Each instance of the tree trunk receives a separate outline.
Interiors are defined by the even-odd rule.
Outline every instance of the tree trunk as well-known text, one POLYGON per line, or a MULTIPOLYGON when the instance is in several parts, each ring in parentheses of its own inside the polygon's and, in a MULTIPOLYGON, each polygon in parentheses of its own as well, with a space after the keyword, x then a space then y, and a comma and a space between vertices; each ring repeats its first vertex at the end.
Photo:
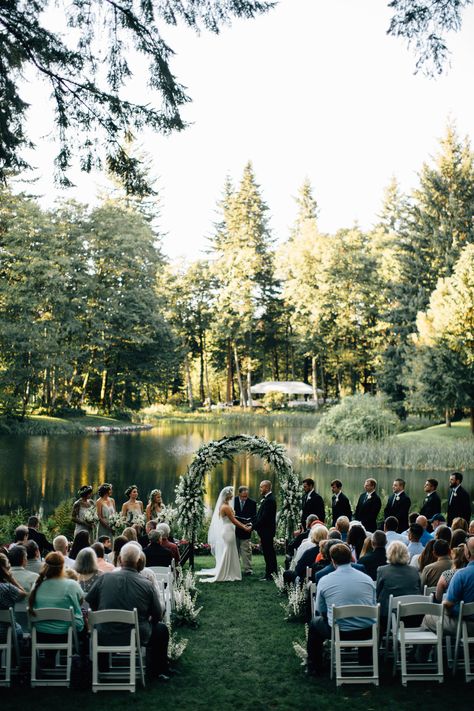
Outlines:
POLYGON ((471 407, 470 410, 470 428, 471 434, 473 434, 474 436, 474 407, 471 407))
POLYGON ((234 342, 233 346, 234 358, 236 373, 239 389, 240 403, 241 407, 246 407, 246 402, 245 393, 243 387, 238 358, 237 348, 235 342, 234 342))
POLYGON ((323 394, 323 398, 324 402, 326 401, 327 397, 327 389, 326 382, 324 374, 324 368, 322 360, 320 363, 321 387, 322 385, 323 394))
POLYGON ((313 398, 315 402, 315 408, 318 409, 318 400, 317 377, 317 360, 316 356, 312 356, 312 380, 313 398))
POLYGON ((87 386, 90 374, 90 373, 89 369, 84 375, 81 392, 80 401, 80 405, 82 406, 84 402, 87 386))
POLYGON ((445 423, 447 427, 451 427, 451 413, 449 408, 446 408, 445 411, 445 423))
POLYGON ((228 405, 232 405, 233 403, 232 383, 233 379, 232 364, 232 357, 231 342, 228 338, 227 347, 227 371, 226 394, 226 401, 228 405))
POLYGON ((207 355, 205 352, 204 359, 204 371, 205 383, 207 394, 207 405, 210 410, 212 403, 212 396, 209 381, 208 370, 207 355))
POLYGON ((304 381, 307 385, 308 383, 309 369, 309 359, 306 355, 304 358, 303 378, 303 383, 304 381))
POLYGON ((203 405, 205 400, 204 379, 204 350, 203 335, 201 330, 199 335, 200 351, 200 379, 199 383, 200 387, 200 398, 203 405))
POLYGON ((254 407, 253 406, 252 396, 251 391, 251 379, 252 373, 251 375, 250 357, 249 360, 249 365, 247 373, 247 406, 250 408, 254 407))
POLYGON ((102 372, 101 386, 100 397, 100 403, 103 408, 105 404, 106 387, 107 379, 107 369, 104 369, 102 372))
POLYGON ((185 359, 185 365, 186 377, 188 397, 188 401, 190 409, 194 409, 194 403, 192 386, 190 369, 189 360, 189 356, 190 355, 186 354, 185 359))

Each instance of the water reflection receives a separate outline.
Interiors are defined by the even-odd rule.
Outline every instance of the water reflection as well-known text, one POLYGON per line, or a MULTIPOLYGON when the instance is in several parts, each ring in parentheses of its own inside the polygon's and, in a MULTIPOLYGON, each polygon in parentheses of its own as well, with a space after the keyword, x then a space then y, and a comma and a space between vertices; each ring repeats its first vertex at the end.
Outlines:
MULTIPOLYGON (((96 488, 104 481, 111 481, 114 486, 114 495, 119 505, 125 500, 124 491, 129 484, 136 483, 144 502, 152 488, 161 488, 165 503, 174 501, 174 490, 179 476, 185 472, 196 450, 202 443, 228 435, 239 434, 239 426, 232 427, 207 423, 163 423, 150 431, 119 435, 27 437, 0 437, 0 511, 4 513, 19 505, 49 513, 60 500, 74 495, 81 485, 89 482, 96 488)), ((423 497, 423 484, 427 476, 433 476, 440 481, 440 496, 446 500, 448 484, 448 473, 346 468, 310 463, 299 458, 299 444, 306 429, 263 426, 251 432, 285 444, 301 479, 308 476, 315 479, 317 490, 330 502, 330 481, 336 477, 342 479, 346 493, 354 504, 366 478, 371 475, 378 480, 380 493, 390 493, 393 479, 401 475, 407 482, 407 491, 414 504, 420 504, 423 497)), ((206 483, 205 503, 210 510, 223 486, 231 484, 235 487, 244 484, 248 486, 252 497, 258 497, 258 483, 263 478, 274 480, 273 473, 265 462, 257 458, 241 454, 217 467, 209 474, 206 483)), ((465 476, 465 487, 473 493, 474 472, 467 472, 465 476)))

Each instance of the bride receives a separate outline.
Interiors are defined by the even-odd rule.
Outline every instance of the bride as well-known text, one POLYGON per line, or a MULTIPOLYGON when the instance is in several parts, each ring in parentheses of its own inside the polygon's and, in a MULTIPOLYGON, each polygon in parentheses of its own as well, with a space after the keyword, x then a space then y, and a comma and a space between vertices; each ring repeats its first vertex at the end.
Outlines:
POLYGON ((211 553, 216 557, 216 568, 200 571, 199 575, 212 575, 212 577, 202 582, 213 582, 236 581, 242 579, 240 564, 237 548, 235 533, 235 526, 247 531, 252 527, 244 525, 237 520, 233 509, 230 504, 233 497, 233 487, 227 486, 220 493, 213 514, 208 534, 208 541, 211 546, 211 553))

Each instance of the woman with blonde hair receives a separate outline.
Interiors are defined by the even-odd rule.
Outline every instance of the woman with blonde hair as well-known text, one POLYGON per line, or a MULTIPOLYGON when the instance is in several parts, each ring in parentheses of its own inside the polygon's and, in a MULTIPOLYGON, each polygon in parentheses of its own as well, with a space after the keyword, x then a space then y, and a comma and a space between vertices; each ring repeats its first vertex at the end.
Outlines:
POLYGON ((452 565, 450 569, 442 572, 437 584, 435 594, 436 602, 441 603, 444 595, 447 591, 450 582, 455 573, 460 569, 465 568, 468 562, 465 555, 465 544, 461 544, 451 550, 452 565))
POLYGON ((409 565, 409 553, 406 545, 401 541, 394 541, 387 547, 387 555, 388 565, 380 566, 377 570, 376 595, 381 608, 381 618, 386 621, 388 613, 388 606, 390 595, 394 596, 417 594, 421 594, 421 584, 419 572, 414 567, 409 565))
POLYGON ((127 542, 136 541, 138 541, 137 530, 133 527, 128 527, 123 530, 122 535, 123 537, 127 539, 127 542))
POLYGON ((146 521, 151 521, 149 520, 155 519, 158 514, 161 513, 163 506, 161 490, 157 489, 153 489, 150 493, 148 503, 146 507, 146 521))

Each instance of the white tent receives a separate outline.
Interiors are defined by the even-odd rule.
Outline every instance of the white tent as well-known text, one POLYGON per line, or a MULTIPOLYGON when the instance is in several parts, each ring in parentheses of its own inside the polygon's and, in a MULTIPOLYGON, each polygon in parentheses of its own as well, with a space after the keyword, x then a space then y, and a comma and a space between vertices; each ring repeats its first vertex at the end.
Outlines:
MULTIPOLYGON (((313 395, 313 390, 311 386, 303 382, 295 381, 267 381, 256 384, 251 387, 251 394, 256 395, 265 394, 271 392, 278 392, 290 395, 313 395)), ((322 392, 319 389, 318 392, 322 392)))

